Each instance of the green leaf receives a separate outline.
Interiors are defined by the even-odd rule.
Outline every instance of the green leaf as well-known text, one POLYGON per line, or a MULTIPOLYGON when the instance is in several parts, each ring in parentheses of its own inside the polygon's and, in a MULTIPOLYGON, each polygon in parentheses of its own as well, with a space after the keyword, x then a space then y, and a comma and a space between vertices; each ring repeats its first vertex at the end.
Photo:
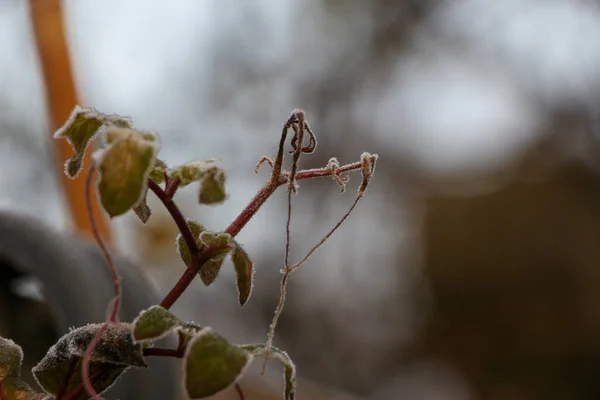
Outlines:
MULTIPOLYGON (((158 184, 162 183, 164 180, 164 174, 168 169, 167 165, 162 161, 158 159, 155 159, 154 164, 149 173, 149 177, 158 184)), ((152 214, 151 210, 147 203, 147 197, 148 189, 144 193, 143 198, 137 206, 133 210, 139 218, 144 224, 148 221, 152 214)))
MULTIPOLYGON (((275 347, 271 346, 270 351, 270 357, 278 360, 284 367, 284 380, 285 384, 284 395, 284 400, 294 400, 296 392, 296 368, 294 363, 286 352, 275 347)), ((254 356, 265 356, 266 352, 266 346, 263 344, 249 344, 238 346, 241 348, 249 352, 254 356)))
POLYGON ((103 126, 113 126, 125 128, 131 128, 132 125, 130 119, 115 115, 111 115, 100 113, 93 109, 76 106, 65 124, 55 132, 54 138, 65 138, 72 146, 74 150, 74 155, 65 163, 65 174, 71 178, 75 178, 81 171, 86 148, 103 126))
POLYGON ((165 174, 168 170, 168 167, 166 163, 159 159, 156 159, 153 167, 149 174, 149 177, 158 184, 159 184, 163 182, 165 178, 165 174))
POLYGON ((82 168, 86 148, 91 141, 97 134, 104 122, 93 110, 76 106, 66 123, 56 131, 53 138, 65 138, 70 143, 74 150, 74 155, 65 163, 65 173, 68 177, 73 178, 77 177, 82 168))
POLYGON ((252 291, 253 277, 253 264, 249 257, 248 253, 243 248, 240 244, 236 243, 233 250, 231 257, 236 274, 239 304, 242 306, 246 303, 252 291))
POLYGON ((189 342, 197 333, 201 331, 204 327, 192 321, 188 321, 179 326, 178 330, 178 334, 179 338, 182 342, 185 348, 189 342))
POLYGON ((209 397, 225 389, 231 385, 239 378, 250 361, 252 357, 248 352, 241 348, 230 344, 210 328, 203 328, 190 342, 187 348, 185 358, 185 377, 184 382, 187 395, 192 399, 197 399, 209 397))
POLYGON ((100 179, 98 185, 101 203, 111 218, 125 213, 130 209, 138 206, 143 199, 147 189, 147 177, 154 163, 159 144, 157 140, 146 140, 141 133, 125 128, 118 128, 114 127, 107 129, 105 139, 114 135, 120 137, 114 140, 104 149, 98 151, 94 155, 100 174, 100 179))
MULTIPOLYGON (((221 268, 225 257, 231 251, 233 240, 229 234, 222 232, 213 232, 207 231, 203 225, 191 220, 187 220, 188 227, 196 241, 196 245, 200 254, 211 248, 223 248, 219 252, 201 266, 199 271, 199 275, 204 284, 208 286, 212 284, 216 279, 221 268)), ((186 266, 191 266, 191 253, 181 233, 177 238, 177 250, 186 266)))
POLYGON ((149 308, 141 312, 137 318, 133 321, 133 339, 136 343, 148 341, 152 342, 163 337, 183 323, 168 310, 160 306, 156 305, 149 308))
POLYGON ((226 176, 224 171, 220 168, 214 167, 207 170, 203 180, 200 185, 199 196, 199 203, 206 205, 218 205, 223 203, 227 199, 227 195, 225 189, 226 176))
POLYGON ((215 159, 209 159, 201 161, 192 161, 186 164, 172 168, 168 173, 169 177, 178 178, 180 182, 180 187, 184 187, 193 182, 199 181, 203 179, 208 171, 215 168, 219 168, 219 162, 215 159))
MULTIPOLYGON (((191 257, 190 250, 181 234, 177 235, 177 252, 179 253, 182 260, 186 266, 190 266, 191 262, 191 257)), ((197 247, 199 248, 203 245, 199 238, 200 234, 206 230, 204 226, 192 220, 188 219, 186 222, 196 242, 197 247)))
POLYGON ((14 342, 12 340, 0 337, 0 383, 7 377, 20 377, 23 354, 21 347, 14 342))
MULTIPOLYGON (((52 346, 44 357, 32 370, 34 376, 42 388, 48 393, 56 397, 59 392, 69 393, 78 388, 82 381, 81 365, 86 351, 97 331, 101 328, 103 324, 90 324, 72 330, 61 338, 56 344, 52 346)), ((132 325, 123 323, 118 325, 110 325, 95 348, 90 361, 90 376, 95 390, 100 394, 112 386, 121 374, 131 367, 147 367, 142 352, 142 345, 133 343, 131 335, 132 325)), ((75 400, 85 400, 89 397, 83 391, 75 400)))
POLYGON ((232 240, 231 236, 227 233, 223 232, 217 232, 205 231, 200 233, 199 237, 201 246, 201 249, 206 248, 213 248, 220 247, 224 248, 224 252, 226 253, 230 251, 232 247, 232 240))
POLYGON ((200 234, 200 244, 199 249, 202 254, 203 250, 211 248, 223 248, 219 252, 201 266, 199 273, 201 279, 206 286, 211 285, 216 279, 221 269, 225 256, 231 251, 233 240, 229 234, 222 232, 213 232, 205 231, 200 234))
POLYGON ((144 194, 143 198, 138 205, 133 210, 138 217, 144 224, 148 221, 151 216, 152 212, 147 203, 147 190, 144 194))
POLYGON ((216 279, 220 271, 226 255, 222 255, 220 256, 214 257, 209 260, 202 265, 199 272, 199 275, 202 281, 206 286, 210 286, 216 279))
POLYGON ((39 399, 43 398, 37 393, 26 383, 22 379, 18 377, 9 377, 2 381, 1 389, 2 391, 0 398, 7 400, 33 400, 39 399))

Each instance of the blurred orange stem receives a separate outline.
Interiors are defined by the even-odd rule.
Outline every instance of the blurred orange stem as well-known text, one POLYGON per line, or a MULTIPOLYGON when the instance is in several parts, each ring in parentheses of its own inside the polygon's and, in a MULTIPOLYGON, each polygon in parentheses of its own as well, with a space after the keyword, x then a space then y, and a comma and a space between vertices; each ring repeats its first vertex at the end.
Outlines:
MULTIPOLYGON (((30 0, 31 18, 45 84, 52 132, 64 124, 70 115, 75 105, 79 104, 72 73, 68 46, 66 40, 63 14, 60 0, 30 0)), ((85 204, 85 197, 84 180, 81 176, 74 180, 67 178, 64 173, 64 162, 72 156, 73 152, 69 144, 63 140, 52 140, 55 154, 55 167, 61 178, 67 205, 70 212, 72 221, 78 233, 88 237, 93 237, 91 224, 87 215, 85 204)), ((98 202, 95 194, 92 198, 92 209, 100 235, 109 243, 111 238, 109 222, 98 202)), ((90 161, 90 149, 88 149, 84 164, 84 171, 90 161)))

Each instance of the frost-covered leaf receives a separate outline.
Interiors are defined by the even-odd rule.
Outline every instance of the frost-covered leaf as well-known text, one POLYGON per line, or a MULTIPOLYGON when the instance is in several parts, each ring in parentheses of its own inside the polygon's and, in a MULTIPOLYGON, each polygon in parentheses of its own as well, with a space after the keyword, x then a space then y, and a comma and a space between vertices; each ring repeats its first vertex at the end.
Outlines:
POLYGON ((252 358, 251 354, 238 346, 232 345, 210 328, 203 328, 190 342, 185 353, 185 377, 184 382, 187 395, 192 399, 198 399, 211 396, 225 389, 234 383, 241 375, 252 358))
POLYGON ((101 203, 111 218, 123 214, 132 208, 136 208, 143 199, 147 189, 147 178, 151 168, 154 164, 155 159, 159 146, 158 140, 146 140, 141 133, 125 128, 118 128, 114 127, 107 129, 105 139, 113 135, 120 137, 114 140, 104 149, 98 151, 94 155, 100 174, 100 179, 98 185, 101 203))
POLYGON ((201 279, 206 286, 211 285, 216 279, 219 273, 226 255, 231 251, 233 240, 229 234, 222 232, 213 232, 205 231, 200 234, 200 244, 199 249, 201 253, 204 249, 213 248, 223 248, 219 252, 201 266, 199 273, 201 279))
POLYGON ((35 400, 43 398, 37 393, 27 384, 19 377, 8 377, 2 381, 0 398, 4 400, 35 400))
MULTIPOLYGON (((142 199, 137 206, 132 209, 144 224, 148 221, 152 214, 151 210, 147 203, 147 195, 148 191, 146 188, 142 199)), ((149 176, 152 180, 159 184, 164 181, 165 173, 168 169, 167 165, 162 161, 158 159, 155 159, 153 167, 150 169, 149 176)))
POLYGON ((23 358, 23 353, 21 347, 12 340, 0 337, 0 382, 9 376, 15 377, 19 377, 23 358))
POLYGON ((185 348, 189 342, 197 333, 201 331, 204 327, 192 321, 188 321, 179 326, 178 330, 178 334, 179 338, 182 342, 185 348))
POLYGON ((165 177, 165 173, 168 171, 168 167, 166 163, 160 159, 156 159, 154 164, 149 174, 150 178, 158 184, 162 183, 163 182, 165 177))
POLYGON ((148 221, 151 216, 152 212, 147 203, 147 190, 144 194, 143 198, 137 206, 133 208, 133 210, 138 217, 144 224, 148 221))
POLYGON ((141 312, 137 318, 133 321, 133 336, 134 342, 154 341, 163 337, 183 323, 169 311, 160 306, 156 305, 149 308, 141 312))
POLYGON ((202 281, 206 286, 210 286, 216 279, 220 271, 226 255, 222 255, 220 256, 214 257, 209 260, 202 265, 199 272, 199 275, 202 281))
POLYGON ((200 242, 203 248, 213 248, 220 247, 224 248, 224 252, 226 253, 231 250, 232 244, 232 240, 231 236, 227 233, 223 232, 217 232, 203 231, 199 236, 200 242))
POLYGON ((214 167, 207 170, 205 175, 201 182, 199 192, 199 203, 206 205, 218 205, 224 202, 227 198, 226 189, 225 191, 226 176, 224 170, 218 167, 214 167))
MULTIPOLYGON (((275 347, 270 347, 270 357, 278 360, 284 367, 284 380, 285 384, 284 395, 284 400, 294 400, 296 391, 296 368, 294 363, 286 352, 275 347)), ((238 346, 241 348, 249 352, 254 356, 265 356, 266 350, 266 346, 263 344, 249 344, 238 346)))
POLYGON ((72 146, 74 150, 74 155, 65 163, 65 172, 67 176, 74 178, 78 175, 82 168, 85 151, 89 144, 94 138, 103 126, 113 126, 125 128, 131 128, 132 125, 130 119, 115 115, 111 115, 100 113, 93 109, 76 106, 65 124, 55 132, 54 138, 65 138, 72 146))
POLYGON ((103 125, 104 121, 92 110, 83 108, 76 106, 68 120, 54 135, 55 138, 65 138, 72 146, 74 150, 74 155, 66 163, 65 168, 65 172, 68 177, 74 178, 78 175, 82 168, 85 151, 88 145, 98 132, 103 125))
MULTIPOLYGON (((188 267, 191 263, 191 257, 190 250, 181 234, 177 235, 177 252, 179 253, 182 260, 188 267)), ((204 226, 192 220, 188 219, 186 222, 191 232, 193 237, 195 238, 197 247, 200 248, 202 244, 199 239, 200 234, 206 230, 204 226)))
MULTIPOLYGON (((91 324, 72 330, 61 338, 56 344, 52 346, 44 357, 32 370, 33 374, 40 385, 48 393, 56 397, 60 391, 70 393, 82 383, 81 366, 84 354, 102 324, 91 324)), ((132 326, 128 324, 121 324, 117 325, 110 325, 107 330, 102 336, 92 355, 90 365, 90 375, 94 388, 98 393, 102 393, 112 385, 122 373, 130 367, 147 367, 143 357, 141 345, 133 343, 131 335, 132 326)), ((83 392, 75 400, 84 400, 89 397, 83 392)))
MULTIPOLYGON (((200 254, 210 248, 223 248, 209 260, 200 267, 199 274, 203 282, 207 286, 213 283, 218 275, 225 257, 231 251, 233 240, 229 234, 222 232, 211 232, 206 230, 204 226, 189 219, 187 223, 193 236, 196 241, 196 245, 200 254)), ((189 267, 192 259, 190 250, 181 233, 177 238, 177 250, 180 255, 183 262, 189 267)))
POLYGON ((247 301, 251 293, 252 288, 253 268, 253 264, 247 253, 240 244, 236 243, 232 252, 231 257, 236 273, 236 280, 238 292, 238 297, 240 305, 243 306, 247 301))
POLYGON ((208 160, 196 161, 192 161, 186 164, 172 168, 168 173, 169 177, 178 178, 180 182, 180 186, 183 187, 189 185, 190 183, 202 180, 209 171, 215 168, 220 168, 220 164, 218 160, 214 159, 206 159, 208 160))

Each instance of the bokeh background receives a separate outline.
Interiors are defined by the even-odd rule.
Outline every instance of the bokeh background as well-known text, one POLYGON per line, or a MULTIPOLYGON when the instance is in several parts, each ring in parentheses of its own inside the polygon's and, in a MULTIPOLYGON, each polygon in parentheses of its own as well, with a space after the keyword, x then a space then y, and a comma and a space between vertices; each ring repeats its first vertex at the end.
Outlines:
MULTIPOLYGON (((248 2, 228 0, 63 0, 62 13, 73 78, 81 105, 132 117, 137 127, 157 131, 163 138, 162 158, 171 165, 217 156, 227 169, 229 200, 218 208, 198 206, 193 189, 183 190, 175 197, 187 215, 216 230, 225 228, 268 177, 266 170, 254 175, 254 164, 263 155, 274 155, 282 124, 294 108, 303 108, 320 141, 317 154, 304 158, 305 167, 323 166, 333 155, 343 163, 355 161, 364 150, 380 155, 377 171, 365 200, 341 230, 291 279, 286 306, 277 330, 276 345, 289 351, 301 374, 299 399, 382 399, 467 400, 600 399, 600 113, 600 2, 589 0, 343 0, 264 0, 248 2)), ((36 216, 62 230, 73 229, 51 137, 50 105, 31 18, 31 1, 1 0, 0 7, 0 183, 0 206, 36 216)), ((283 191, 275 195, 238 236, 257 264, 253 296, 243 309, 238 308, 232 269, 228 267, 210 288, 197 281, 174 308, 181 317, 212 326, 234 342, 264 341, 279 294, 279 271, 283 262, 286 203, 283 191)), ((144 268, 160 291, 167 291, 183 270, 174 249, 175 227, 159 204, 150 198, 154 215, 145 227, 131 214, 110 222, 114 245, 144 268)), ((353 189, 341 196, 333 180, 303 182, 294 210, 292 256, 299 257, 342 215, 353 200, 353 189)), ((264 378, 254 369, 244 381, 248 398, 278 398, 282 387, 276 367, 264 378)), ((33 282, 21 294, 32 296, 33 282)))

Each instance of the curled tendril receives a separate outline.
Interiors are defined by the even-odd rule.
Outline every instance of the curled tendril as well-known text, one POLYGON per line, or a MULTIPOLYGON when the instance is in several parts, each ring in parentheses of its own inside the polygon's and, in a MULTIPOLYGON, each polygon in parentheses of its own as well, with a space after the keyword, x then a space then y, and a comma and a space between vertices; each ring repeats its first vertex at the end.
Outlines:
MULTIPOLYGON (((309 140, 307 145, 301 148, 301 152, 305 154, 310 154, 314 152, 316 148, 317 144, 316 137, 312 131, 308 123, 304 120, 304 130, 309 136, 309 140)), ((299 130, 298 122, 297 121, 291 125, 291 127, 295 133, 291 141, 292 150, 288 153, 294 153, 298 146, 299 130)))
POLYGON ((344 193, 346 189, 346 184, 349 180, 349 177, 345 175, 341 175, 338 171, 340 167, 339 161, 334 157, 329 159, 326 167, 331 173, 333 180, 339 185, 340 189, 340 193, 344 193))
POLYGON ((259 160, 256 165, 255 168, 255 173, 258 173, 263 164, 268 164, 272 169, 274 165, 274 161, 269 157, 265 155, 263 155, 259 160))

